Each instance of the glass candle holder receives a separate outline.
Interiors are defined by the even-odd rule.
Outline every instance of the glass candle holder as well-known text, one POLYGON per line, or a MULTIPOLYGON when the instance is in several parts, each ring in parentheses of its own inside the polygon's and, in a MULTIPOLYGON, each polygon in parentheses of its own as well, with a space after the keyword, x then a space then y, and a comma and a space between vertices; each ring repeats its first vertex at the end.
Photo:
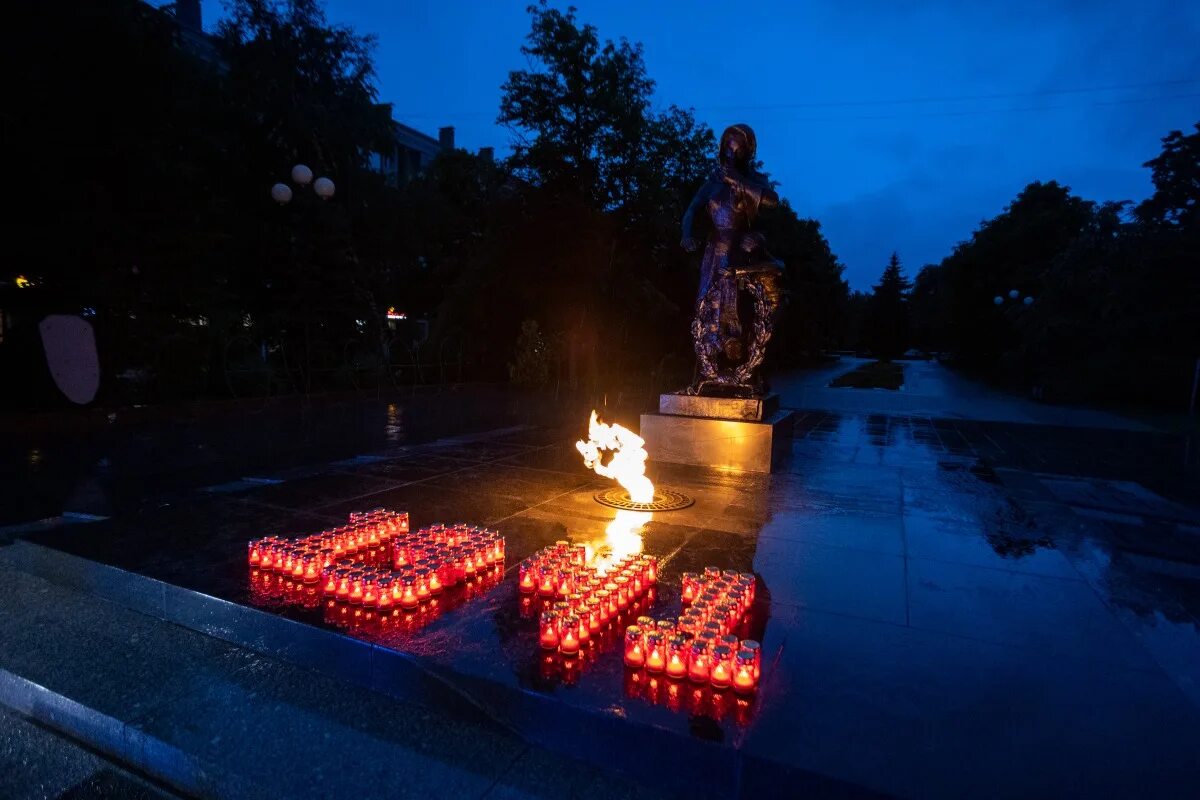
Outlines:
POLYGON ((574 574, 570 570, 564 569, 560 569, 556 576, 555 590, 558 597, 565 598, 574 592, 574 574))
POLYGON ((656 630, 656 621, 651 617, 646 615, 642 615, 637 617, 635 624, 642 628, 644 631, 648 632, 652 630, 656 630))
POLYGON ((430 561, 429 570, 427 581, 428 590, 431 595, 439 595, 443 591, 442 574, 442 563, 436 559, 430 561))
POLYGON ((686 640, 681 636, 672 636, 666 639, 666 659, 665 672, 668 677, 678 679, 685 677, 687 673, 688 649, 686 640))
POLYGON ((417 592, 417 580, 415 574, 408 572, 401 576, 399 584, 401 594, 398 603, 402 609, 411 610, 417 608, 420 602, 417 592))
POLYGON ((699 575, 693 572, 683 572, 681 578, 682 578, 681 589, 681 599, 684 604, 692 604, 699 596, 699 585, 698 581, 699 575))
POLYGON ((753 604, 754 600, 757 581, 754 575, 750 573, 743 573, 740 577, 739 583, 748 590, 747 604, 753 604))
POLYGON ((341 600, 348 600, 350 589, 350 570, 345 568, 340 568, 335 570, 336 587, 335 598, 341 600))
POLYGON ((644 581, 649 585, 653 585, 657 583, 658 566, 656 557, 651 555, 647 555, 642 557, 643 569, 643 573, 644 581))
POLYGON ((378 601, 378 574, 374 571, 364 573, 362 580, 362 597, 361 601, 364 606, 376 606, 378 601))
POLYGON ((754 651, 742 649, 738 651, 735 656, 732 684, 734 691, 743 694, 752 693, 756 688, 758 679, 755 664, 756 657, 754 651))
POLYGON ((376 607, 382 611, 387 611, 391 609, 394 603, 393 596, 393 589, 394 579, 390 576, 384 576, 379 578, 376 585, 377 589, 376 607))
POLYGON ((717 638, 716 644, 722 645, 730 648, 731 652, 735 654, 741 649, 740 645, 740 641, 736 635, 732 634, 725 634, 717 638))
POLYGON ((688 666, 688 676, 691 681, 701 684, 708 683, 710 679, 710 657, 709 646, 705 641, 695 640, 690 647, 688 666))
POLYGON ((589 641, 591 637, 591 631, 586 610, 585 608, 583 611, 576 610, 573 614, 578 620, 578 637, 581 643, 589 641))
POLYGON ((629 579, 624 576, 619 576, 613 580, 617 588, 617 607, 621 610, 627 608, 630 602, 630 592, 629 579))
POLYGON ((558 650, 559 643, 558 615, 552 611, 543 611, 539 620, 539 644, 542 649, 551 650, 558 650))
POLYGON ((731 685, 734 667, 733 660, 733 652, 728 646, 719 645, 712 649, 712 655, 710 673, 710 683, 716 689, 722 689, 727 688, 731 685))
POLYGON ((664 636, 656 630, 645 633, 645 666, 648 672, 660 673, 665 670, 667 658, 664 636))
POLYGON ((601 625, 605 624, 610 620, 613 615, 613 607, 615 603, 611 598, 610 592, 604 589, 600 589, 594 593, 594 598, 599 602, 600 622, 601 625))
POLYGON ((350 584, 347 599, 351 604, 361 604, 363 596, 363 571, 357 570, 350 574, 350 584))
POLYGON ((248 564, 255 566, 260 566, 262 558, 261 553, 262 546, 259 540, 251 540, 248 544, 248 564))
POLYGON ((717 567, 707 566, 703 570, 703 574, 706 579, 710 581, 714 581, 719 580, 721 571, 717 567))
POLYGON ((555 570, 544 564, 539 572, 538 595, 544 598, 549 598, 554 596, 556 590, 555 581, 555 570))
POLYGON ((414 570, 415 582, 415 590, 419 602, 423 602, 429 599, 431 595, 429 584, 430 571, 428 567, 421 567, 414 570))
POLYGON ((599 631, 602 625, 601 601, 599 597, 588 597, 585 603, 585 613, 589 631, 593 633, 599 631))
POLYGON ((726 632, 723 628, 722 624, 715 620, 711 619, 702 625, 698 636, 705 636, 715 640, 726 632))
POLYGON ((580 647, 579 631, 580 627, 580 621, 578 616, 571 614, 558 618, 559 651, 564 655, 573 656, 578 654, 580 647))
POLYGON ((645 644, 642 629, 634 624, 626 628, 624 644, 624 662, 627 667, 639 668, 645 665, 645 644))
POLYGON ((328 598, 336 596, 337 582, 336 570, 333 568, 326 568, 322 573, 321 586, 322 584, 322 594, 328 598))
POLYGON ((538 575, 537 565, 533 562, 527 560, 521 563, 519 567, 518 588, 522 594, 530 594, 536 592, 538 575))
POLYGON ((754 676, 756 681, 760 679, 762 662, 761 644, 754 640, 743 640, 740 644, 740 649, 752 652, 754 656, 754 676))
POLYGON ((656 621, 655 628, 659 633, 663 635, 664 640, 674 635, 676 631, 676 621, 668 619, 656 621))

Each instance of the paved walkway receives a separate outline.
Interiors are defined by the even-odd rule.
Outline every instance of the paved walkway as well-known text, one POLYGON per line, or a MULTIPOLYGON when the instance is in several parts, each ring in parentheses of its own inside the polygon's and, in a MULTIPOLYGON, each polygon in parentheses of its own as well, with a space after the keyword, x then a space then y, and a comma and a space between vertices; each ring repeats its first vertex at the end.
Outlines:
POLYGON ((867 390, 847 388, 828 388, 829 381, 871 360, 847 357, 832 365, 815 370, 786 373, 773 380, 773 387, 787 407, 852 413, 901 414, 1000 422, 1133 430, 1151 430, 1145 423, 1105 411, 1042 404, 1003 392, 958 374, 936 361, 902 361, 906 382, 901 390, 867 390))

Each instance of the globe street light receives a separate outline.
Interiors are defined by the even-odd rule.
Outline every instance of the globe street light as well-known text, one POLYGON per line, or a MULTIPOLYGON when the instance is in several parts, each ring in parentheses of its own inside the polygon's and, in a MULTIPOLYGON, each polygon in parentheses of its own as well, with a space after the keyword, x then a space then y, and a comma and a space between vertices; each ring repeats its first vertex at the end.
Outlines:
POLYGON ((316 179, 313 184, 313 188, 316 194, 324 200, 326 200, 333 196, 335 189, 334 181, 326 177, 321 177, 316 179))
MULTIPOLYGON (((290 176, 293 182, 302 187, 311 184, 315 194, 323 200, 327 200, 333 196, 336 188, 334 182, 326 177, 320 177, 313 181, 313 171, 307 166, 303 164, 296 164, 291 169, 290 176)), ((288 184, 282 182, 274 184, 271 188, 271 197, 281 205, 286 205, 294 198, 293 190, 288 184)))

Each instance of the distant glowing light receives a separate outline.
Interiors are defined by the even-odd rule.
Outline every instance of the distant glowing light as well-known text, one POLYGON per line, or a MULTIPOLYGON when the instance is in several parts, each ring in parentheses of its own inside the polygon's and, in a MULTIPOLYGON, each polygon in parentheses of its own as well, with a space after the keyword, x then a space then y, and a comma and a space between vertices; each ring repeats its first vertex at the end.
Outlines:
POLYGON ((18 275, 15 279, 15 284, 17 288, 28 288, 35 285, 33 281, 24 275, 18 275))
POLYGON ((406 313, 397 311, 395 307, 389 307, 386 316, 388 320, 403 320, 407 319, 406 313))

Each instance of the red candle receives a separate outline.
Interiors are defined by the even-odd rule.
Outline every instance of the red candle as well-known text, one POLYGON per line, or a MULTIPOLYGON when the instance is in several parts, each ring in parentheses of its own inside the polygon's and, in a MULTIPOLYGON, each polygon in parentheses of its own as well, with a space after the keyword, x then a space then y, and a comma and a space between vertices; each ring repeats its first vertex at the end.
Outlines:
POLYGON ((547 598, 554 596, 556 589, 554 579, 554 571, 546 566, 540 570, 539 579, 538 592, 539 596, 547 598))
POLYGON ((645 666, 648 672, 663 672, 667 662, 667 656, 664 638, 661 633, 656 631, 645 634, 645 666))
POLYGON ((320 577, 320 569, 317 556, 309 554, 303 557, 302 581, 307 584, 317 583, 320 577))
POLYGON ((559 636, 557 614, 552 611, 544 611, 541 615, 539 625, 539 644, 543 649, 554 650, 558 648, 559 644, 559 636))
POLYGON ((626 628, 624 651, 624 662, 627 667, 640 668, 645 664, 645 647, 642 630, 636 624, 626 628))
POLYGON ((598 621, 601 625, 606 624, 610 619, 612 615, 610 608, 610 592, 604 589, 595 592, 594 597, 598 602, 598 608, 600 616, 598 621))
POLYGON ((723 689, 729 687, 732 681, 734 667, 733 662, 733 654, 729 647, 723 645, 719 645, 712 650, 710 674, 711 685, 717 689, 723 689))
POLYGON ((378 599, 378 578, 377 573, 373 572, 364 574, 362 582, 362 594, 361 601, 364 606, 372 607, 377 605, 378 599))
POLYGON ((735 692, 746 694, 753 692, 756 687, 757 681, 755 666, 755 653, 749 650, 739 650, 736 655, 732 684, 735 692))
POLYGON ((657 583, 657 557, 649 555, 643 556, 644 572, 645 581, 651 585, 657 583))
POLYGON ((337 570, 327 569, 324 572, 323 586, 322 590, 324 595, 328 597, 332 597, 336 595, 338 583, 337 570))
POLYGON ((556 581, 556 591, 558 596, 564 598, 573 592, 573 574, 567 570, 559 570, 556 581))
POLYGON ((578 654, 580 646, 580 640, 579 636, 580 622, 578 617, 574 615, 560 617, 558 629, 560 653, 570 656, 578 654))
POLYGON ((743 640, 740 645, 741 649, 750 651, 754 657, 754 677, 756 681, 760 679, 761 675, 761 668, 762 660, 760 643, 754 640, 743 640))
POLYGON ((441 593, 443 589, 441 574, 441 563, 438 561, 431 561, 429 569, 430 570, 427 581, 428 588, 430 595, 437 595, 441 593))
POLYGON ((629 606, 630 598, 630 594, 629 579, 624 576, 618 576, 614 582, 617 588, 617 603, 618 609, 624 609, 629 606))
POLYGON ((358 604, 362 602, 363 594, 363 571, 355 571, 350 574, 350 585, 347 600, 353 604, 358 604))
POLYGON ((708 644, 703 641, 697 640, 692 643, 689 656, 688 675, 690 680, 697 683, 708 683, 710 679, 710 658, 708 644))
POLYGON ((393 588, 394 580, 390 577, 381 577, 377 583, 377 599, 376 603, 380 611, 388 611, 392 608, 393 602, 393 588))
POLYGON ((671 636, 666 643, 666 659, 665 672, 669 678, 683 678, 687 673, 687 657, 688 657, 686 640, 680 636, 671 636))
POLYGON ((428 567, 422 567, 414 570, 415 582, 414 589, 419 602, 425 601, 429 599, 431 594, 429 584, 430 571, 428 567))
POLYGON ((417 594, 416 585, 416 576, 410 573, 402 576, 400 580, 400 589, 401 595, 399 599, 399 605, 404 609, 410 610, 415 608, 419 605, 420 601, 417 594))
POLYGON ((262 558, 259 540, 251 540, 248 544, 248 563, 251 565, 257 566, 261 564, 262 558))
POLYGON ((335 571, 337 586, 335 595, 337 599, 348 600, 350 589, 350 571, 343 568, 335 571))
POLYGON ((601 628, 602 620, 601 603, 598 597, 593 596, 588 598, 585 602, 586 616, 588 627, 590 632, 597 632, 601 628))

